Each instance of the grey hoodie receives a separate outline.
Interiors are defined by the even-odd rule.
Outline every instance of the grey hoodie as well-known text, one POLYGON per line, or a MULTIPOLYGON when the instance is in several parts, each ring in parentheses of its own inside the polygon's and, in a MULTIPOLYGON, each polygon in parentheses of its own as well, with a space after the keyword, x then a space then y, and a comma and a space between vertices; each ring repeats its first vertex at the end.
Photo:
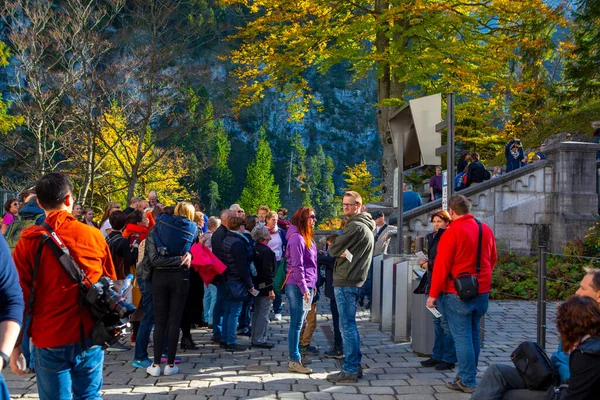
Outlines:
POLYGON ((370 214, 366 213, 359 213, 349 219, 348 223, 344 229, 342 234, 332 243, 329 249, 329 255, 336 257, 333 276, 333 285, 336 287, 361 287, 366 280, 373 253, 374 243, 374 238, 373 231, 375 227, 375 223, 370 214), (350 262, 344 257, 339 256, 347 250, 353 255, 352 262, 350 262))

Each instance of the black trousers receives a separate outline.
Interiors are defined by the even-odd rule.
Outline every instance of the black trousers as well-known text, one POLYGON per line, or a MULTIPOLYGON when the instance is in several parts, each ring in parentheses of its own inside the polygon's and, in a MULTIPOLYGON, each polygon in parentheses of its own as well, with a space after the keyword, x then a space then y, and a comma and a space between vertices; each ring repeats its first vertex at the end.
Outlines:
POLYGON ((152 282, 152 294, 155 313, 154 342, 154 362, 156 365, 160 364, 165 338, 167 336, 167 342, 168 364, 173 365, 177 348, 182 317, 189 289, 189 270, 180 268, 166 269, 155 269, 153 273, 152 282))

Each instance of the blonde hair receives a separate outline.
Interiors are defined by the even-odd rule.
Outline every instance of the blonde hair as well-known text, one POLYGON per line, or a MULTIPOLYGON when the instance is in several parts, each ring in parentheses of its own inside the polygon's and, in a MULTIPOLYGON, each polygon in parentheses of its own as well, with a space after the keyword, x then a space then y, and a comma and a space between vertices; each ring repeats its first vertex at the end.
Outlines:
POLYGON ((195 209, 193 205, 191 203, 187 202, 180 202, 175 206, 174 213, 175 216, 181 216, 187 218, 191 221, 194 221, 195 213, 195 209))
POLYGON ((274 217, 277 217, 278 219, 278 214, 274 211, 269 211, 266 215, 265 220, 269 220, 274 217))
POLYGON ((213 216, 211 216, 208 220, 207 225, 208 229, 217 228, 220 226, 221 222, 221 220, 220 219, 213 216))
POLYGON ((265 205, 262 205, 258 207, 257 212, 258 214, 258 211, 264 210, 265 211, 270 212, 270 211, 269 207, 265 205))
POLYGON ((199 223, 204 221, 204 214, 201 212, 198 211, 194 213, 194 217, 193 221, 196 223, 199 223))
POLYGON ((343 197, 350 197, 354 198, 355 202, 358 203, 363 204, 362 197, 358 192, 354 191, 348 191, 346 192, 345 192, 343 197))

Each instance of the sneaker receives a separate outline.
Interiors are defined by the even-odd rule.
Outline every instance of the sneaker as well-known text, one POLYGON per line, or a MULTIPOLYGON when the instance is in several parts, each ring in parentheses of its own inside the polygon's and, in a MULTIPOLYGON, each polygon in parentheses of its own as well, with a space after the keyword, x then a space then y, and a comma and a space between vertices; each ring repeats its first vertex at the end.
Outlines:
POLYGON ((141 368, 145 369, 152 365, 152 360, 148 359, 144 360, 135 360, 132 362, 132 366, 136 368, 141 368))
POLYGON ((440 363, 441 361, 433 359, 434 358, 429 358, 428 360, 422 361, 419 363, 424 367, 433 367, 440 363))
POLYGON ((106 349, 106 351, 111 352, 123 352, 127 351, 131 349, 131 347, 126 346, 118 341, 111 346, 106 349))
MULTIPOLYGON (((165 354, 164 353, 161 357, 161 363, 167 363, 168 361, 168 356, 165 354)), ((174 363, 177 364, 181 363, 182 360, 181 357, 176 356, 174 360, 174 363)))
POLYGON ((159 377, 161 374, 161 370, 160 365, 151 364, 146 370, 148 374, 155 377, 159 377))
POLYGON ((462 380, 458 379, 452 382, 447 382, 445 386, 450 389, 453 390, 457 391, 461 391, 465 393, 473 393, 474 389, 475 388, 465 386, 462 381, 462 380))
POLYGON ((288 371, 293 372, 305 374, 309 374, 312 373, 312 369, 305 367, 302 363, 298 362, 289 361, 288 364, 288 371))
POLYGON ((340 372, 335 374, 328 375, 327 377, 327 381, 337 384, 346 383, 357 383, 358 381, 358 374, 350 374, 343 371, 340 372))
POLYGON ((274 344, 272 343, 264 342, 262 343, 254 343, 250 346, 254 347, 268 349, 270 349, 274 347, 274 344))
POLYGON ((226 348, 227 351, 236 352, 245 351, 249 349, 245 346, 238 344, 228 344, 226 348))
POLYGON ((454 369, 455 368, 455 364, 453 363, 442 362, 444 361, 440 362, 436 365, 435 366, 435 370, 441 371, 454 369))
POLYGON ((282 319, 282 314, 275 314, 272 320, 273 321, 281 321, 282 319))
POLYGON ((173 375, 178 373, 178 368, 176 365, 172 365, 174 366, 167 365, 164 370, 164 375, 166 376, 173 375))
POLYGON ((344 353, 342 349, 336 349, 334 348, 330 350, 323 353, 323 354, 325 358, 342 359, 344 358, 344 353))
POLYGON ((319 350, 317 347, 308 345, 308 346, 299 345, 300 352, 301 354, 314 355, 314 356, 319 355, 319 350))

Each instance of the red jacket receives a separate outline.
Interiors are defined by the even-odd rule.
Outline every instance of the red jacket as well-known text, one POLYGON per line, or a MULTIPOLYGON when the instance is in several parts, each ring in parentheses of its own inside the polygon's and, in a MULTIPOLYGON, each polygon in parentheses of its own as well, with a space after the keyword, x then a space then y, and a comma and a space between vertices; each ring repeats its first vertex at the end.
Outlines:
MULTIPOLYGON (((78 300, 79 290, 76 283, 70 280, 47 244, 42 249, 40 264, 35 282, 35 289, 31 335, 34 345, 39 348, 57 347, 77 342, 81 339, 80 334, 80 321, 83 320, 85 336, 89 337, 94 322, 85 306, 79 311, 78 300)), ((92 282, 97 282, 102 275, 117 279, 107 242, 98 229, 81 223, 66 211, 54 211, 47 216, 46 221, 62 240, 77 263, 92 282)), ((32 226, 24 229, 14 251, 13 256, 19 275, 25 303, 27 308, 29 299, 36 253, 42 233, 47 232, 40 226, 32 226)))
MULTIPOLYGON (((455 277, 462 272, 469 272, 475 275, 479 230, 478 226, 473 215, 468 214, 453 221, 440 239, 434 265, 430 291, 430 297, 438 298, 441 292, 456 293, 450 274, 455 277)), ((482 237, 481 270, 478 276, 479 288, 479 293, 489 293, 491 286, 492 272, 497 260, 497 255, 495 239, 492 231, 486 224, 482 223, 482 237)))

